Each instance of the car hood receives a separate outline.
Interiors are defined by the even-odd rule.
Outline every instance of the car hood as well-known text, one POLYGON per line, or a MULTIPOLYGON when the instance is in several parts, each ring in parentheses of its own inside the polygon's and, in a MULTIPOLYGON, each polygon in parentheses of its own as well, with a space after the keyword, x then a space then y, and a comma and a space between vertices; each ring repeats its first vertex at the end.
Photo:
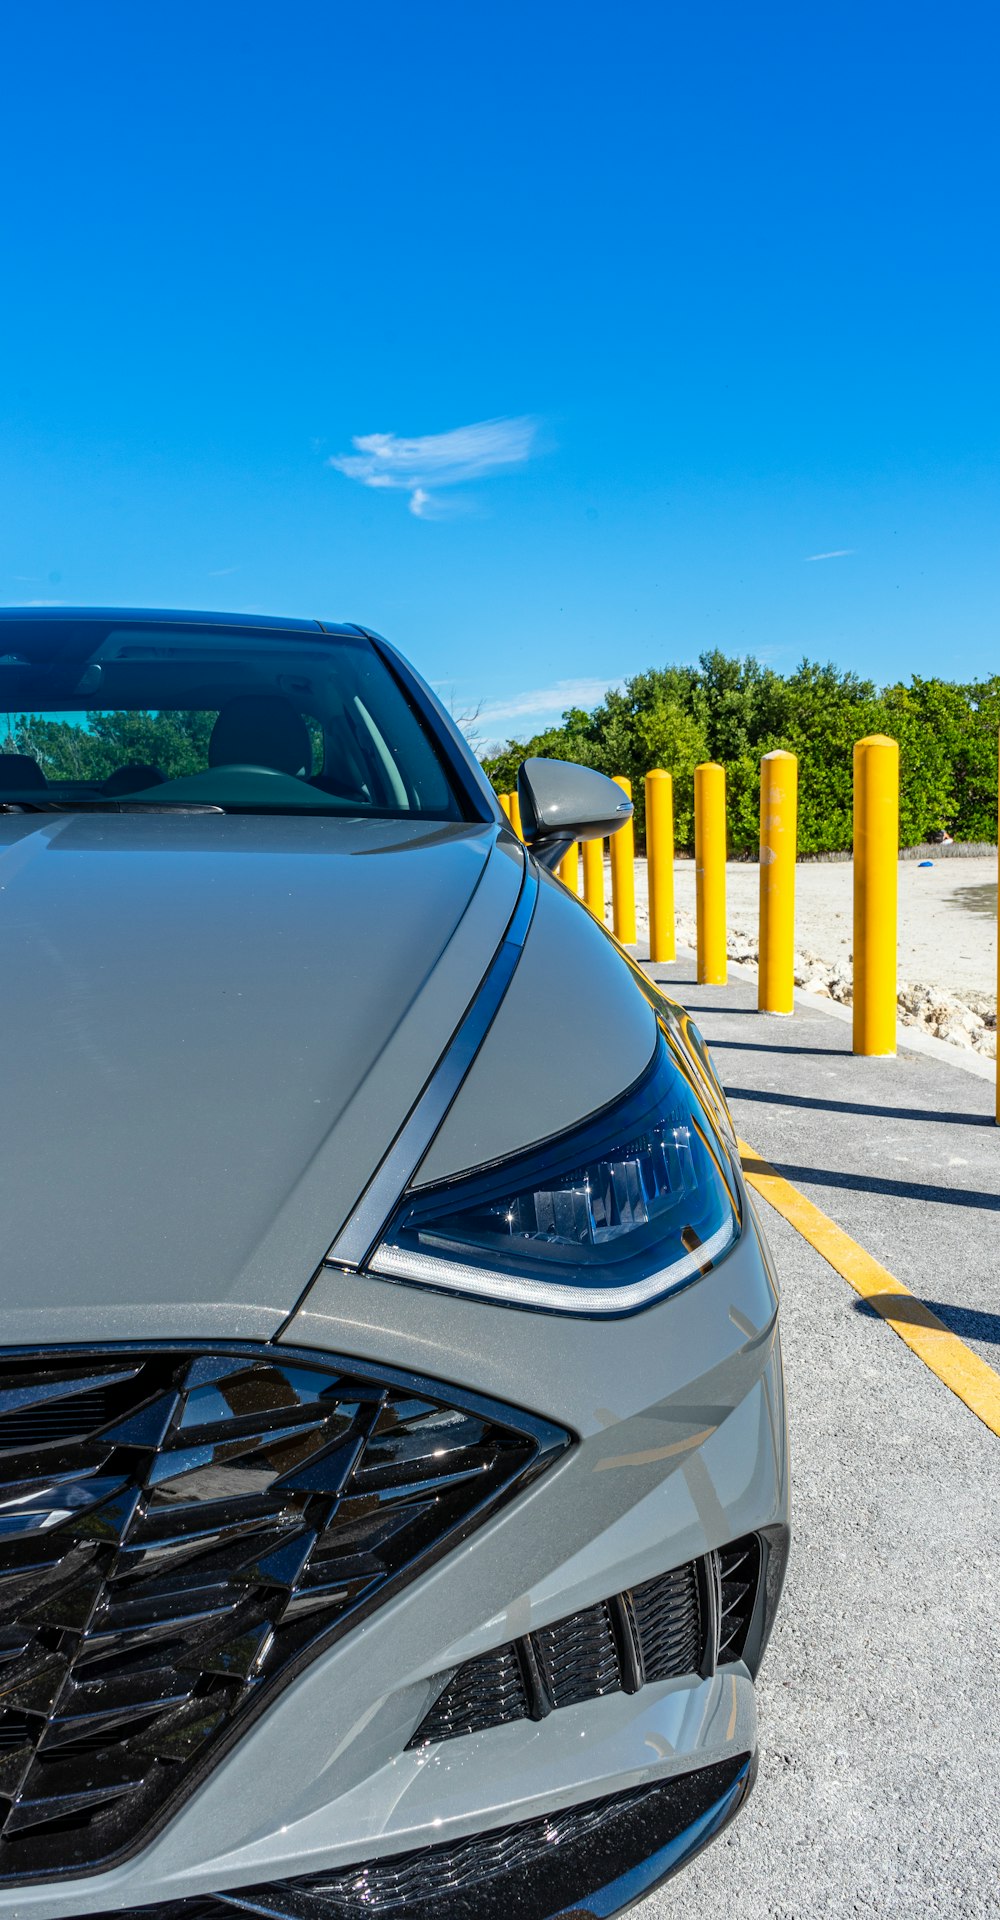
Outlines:
POLYGON ((0 954, 4 1005, 0 1115, 0 1299, 4 1344, 125 1338, 270 1337, 289 1314, 432 1070, 497 948, 517 896, 521 850, 492 827, 227 816, 101 814, 0 818, 0 954))

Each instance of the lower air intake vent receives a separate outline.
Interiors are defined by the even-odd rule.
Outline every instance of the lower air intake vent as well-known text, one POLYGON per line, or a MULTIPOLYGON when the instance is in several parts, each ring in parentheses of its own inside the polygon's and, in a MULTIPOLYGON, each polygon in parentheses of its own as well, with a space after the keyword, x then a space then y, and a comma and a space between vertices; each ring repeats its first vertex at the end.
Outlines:
POLYGON ((756 1601, 761 1560, 759 1539, 754 1536, 686 1565, 462 1665, 433 1704, 408 1745, 414 1747, 494 1727, 516 1719, 541 1719, 553 1710, 618 1691, 635 1692, 644 1684, 704 1673, 742 1656, 756 1601))
POLYGON ((144 1840, 282 1683, 501 1503, 567 1443, 567 1435, 536 1420, 433 1384, 287 1350, 229 1348, 0 1356, 0 1880, 84 1869, 118 1858, 144 1840))
POLYGON ((716 1557, 718 1565, 720 1601, 719 1608, 719 1664, 739 1658, 743 1651, 753 1614, 760 1577, 761 1561, 761 1546, 757 1536, 753 1535, 719 1551, 716 1557))
MULTIPOLYGON (((510 1826, 319 1875, 131 1910, 131 1920, 235 1920, 239 1912, 278 1920, 428 1920, 549 1920, 549 1916, 620 1912, 702 1848, 738 1810, 753 1781, 751 1756, 740 1756, 648 1786, 510 1826)), ((93 1920, 113 1920, 107 1913, 93 1920)))

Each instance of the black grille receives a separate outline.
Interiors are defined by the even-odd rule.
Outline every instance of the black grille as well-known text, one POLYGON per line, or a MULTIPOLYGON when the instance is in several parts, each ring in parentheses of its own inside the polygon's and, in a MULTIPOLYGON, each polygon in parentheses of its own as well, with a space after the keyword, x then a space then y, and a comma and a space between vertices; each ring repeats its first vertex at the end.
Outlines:
POLYGON ((543 1717, 550 1711, 617 1691, 636 1692, 641 1685, 702 1673, 742 1656, 752 1617, 760 1574, 760 1543, 755 1535, 717 1553, 708 1555, 462 1665, 441 1692, 409 1743, 411 1747, 479 1731, 518 1719, 543 1717))
POLYGON ((568 1706, 620 1689, 622 1683, 609 1609, 606 1602, 532 1635, 547 1696, 553 1708, 568 1706))
POLYGON ((439 1740, 529 1717, 531 1713, 531 1698, 522 1669, 521 1647, 513 1642, 484 1657, 464 1664, 435 1703, 410 1745, 422 1744, 425 1740, 439 1740))
POLYGON ((0 1360, 0 1877, 39 1875, 101 1864, 138 1844, 291 1673, 468 1530, 568 1441, 565 1434, 531 1418, 422 1382, 272 1349, 9 1356, 0 1360))
POLYGON ((316 1876, 131 1910, 132 1920, 231 1920, 239 1912, 290 1920, 440 1920, 543 1920, 556 1915, 620 1912, 710 1840, 740 1806, 753 1780, 750 1756, 743 1755, 632 1791, 488 1832, 316 1876))
POLYGON ((52 1442, 84 1437, 114 1417, 115 1398, 114 1385, 33 1404, 15 1405, 0 1415, 0 1472, 4 1465, 2 1457, 6 1452, 45 1446, 52 1442))
POLYGON ((491 1880, 530 1869, 557 1848, 583 1843, 610 1827, 615 1817, 639 1807, 657 1789, 647 1787, 613 1802, 602 1801, 454 1842, 448 1847, 409 1853, 303 1883, 302 1890, 322 1894, 328 1913, 339 1915, 369 1914, 388 1920, 388 1916, 428 1914, 427 1902, 476 1892, 491 1880))
POLYGON ((641 1654, 642 1675, 646 1682, 653 1683, 696 1672, 703 1659, 705 1628, 703 1624, 699 1584, 695 1562, 683 1566, 632 1590, 627 1600, 641 1654))

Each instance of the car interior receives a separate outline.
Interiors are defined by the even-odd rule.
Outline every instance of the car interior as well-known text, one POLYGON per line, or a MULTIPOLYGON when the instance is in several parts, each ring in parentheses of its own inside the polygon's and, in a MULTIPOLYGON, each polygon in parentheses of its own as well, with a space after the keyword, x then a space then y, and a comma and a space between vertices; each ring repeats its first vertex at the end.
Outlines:
POLYGON ((171 636, 161 631, 149 636, 117 632, 84 661, 47 663, 32 675, 26 659, 0 661, 0 708, 8 708, 6 730, 0 720, 0 803, 79 805, 124 802, 155 806, 207 806, 228 809, 367 813, 392 817, 416 812, 440 819, 461 818, 459 803, 429 736, 387 667, 369 644, 313 643, 301 650, 283 639, 171 636), (129 736, 142 739, 143 757, 128 752, 129 736), (119 764, 113 764, 115 741, 121 741, 119 764), (5 681, 3 666, 20 669, 5 681))

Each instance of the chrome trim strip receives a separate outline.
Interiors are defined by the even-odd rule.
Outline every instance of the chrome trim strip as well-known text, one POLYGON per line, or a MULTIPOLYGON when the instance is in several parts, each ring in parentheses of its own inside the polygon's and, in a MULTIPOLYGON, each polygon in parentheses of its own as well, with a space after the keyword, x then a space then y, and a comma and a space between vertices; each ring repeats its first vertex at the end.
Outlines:
POLYGON ((359 1269, 381 1239, 384 1228, 454 1100, 484 1040, 508 988, 526 940, 537 898, 539 878, 526 858, 520 891, 503 939, 478 990, 442 1057, 354 1210, 325 1257, 324 1263, 359 1269))

